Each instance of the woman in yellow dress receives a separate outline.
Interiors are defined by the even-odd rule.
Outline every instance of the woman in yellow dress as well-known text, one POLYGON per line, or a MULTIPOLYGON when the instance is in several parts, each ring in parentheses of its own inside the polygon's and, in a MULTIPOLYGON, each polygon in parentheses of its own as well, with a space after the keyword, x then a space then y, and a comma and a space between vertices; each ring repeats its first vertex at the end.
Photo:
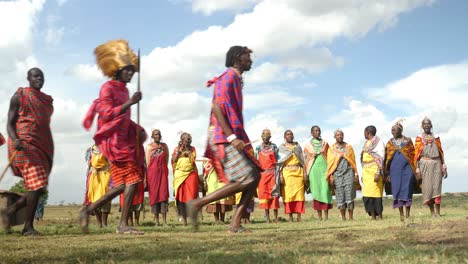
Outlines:
MULTIPOLYGON (((86 160, 88 164, 88 172, 87 185, 84 205, 88 205, 95 202, 103 196, 109 191, 110 183, 110 166, 108 161, 104 155, 99 150, 98 146, 94 145, 88 149, 86 153, 86 160)), ((108 218, 111 208, 111 203, 110 201, 94 211, 99 227, 107 226, 108 218)))
POLYGON ((377 129, 373 126, 369 126, 365 128, 364 133, 366 140, 361 153, 362 175, 362 181, 363 185, 362 189, 363 200, 366 212, 370 215, 372 220, 374 220, 378 217, 382 219, 383 206, 382 202, 383 188, 383 174, 382 169, 385 152, 385 147, 383 142, 376 135, 377 129))
POLYGON ((190 134, 184 132, 181 134, 179 144, 174 150, 171 161, 173 169, 173 178, 174 176, 173 186, 175 194, 175 198, 179 214, 183 219, 183 224, 187 225, 186 203, 191 200, 198 198, 198 186, 199 182, 198 175, 198 171, 195 163, 196 155, 195 147, 191 146, 192 138, 190 134))
POLYGON ((289 222, 293 222, 293 213, 297 214, 297 221, 301 223, 301 215, 305 213, 305 209, 304 205, 305 199, 305 184, 308 183, 308 178, 304 170, 305 164, 303 158, 301 146, 296 142, 294 142, 294 133, 290 130, 286 130, 284 134, 285 143, 279 146, 279 160, 278 160, 276 173, 278 173, 281 184, 283 201, 285 209, 285 213, 289 215, 289 222))

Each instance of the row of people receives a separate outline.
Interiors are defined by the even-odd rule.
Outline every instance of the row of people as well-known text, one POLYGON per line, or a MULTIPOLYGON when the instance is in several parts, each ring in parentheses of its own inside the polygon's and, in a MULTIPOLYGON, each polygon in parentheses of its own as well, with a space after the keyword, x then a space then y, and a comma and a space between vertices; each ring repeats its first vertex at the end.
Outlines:
MULTIPOLYGON (((225 185, 201 198, 189 200, 190 193, 179 193, 185 187, 192 186, 192 181, 187 181, 193 174, 186 171, 190 165, 186 158, 193 160, 195 156, 186 145, 173 154, 173 161, 177 159, 174 175, 180 175, 180 179, 175 179, 180 186, 177 190, 176 198, 182 204, 181 211, 191 218, 194 228, 198 227, 197 218, 198 211, 205 205, 242 192, 241 197, 228 232, 236 233, 249 231, 239 223, 252 200, 260 179, 261 165, 254 156, 252 147, 244 128, 243 113, 243 73, 250 70, 252 65, 251 49, 243 46, 232 46, 226 54, 226 72, 207 82, 207 87, 214 87, 205 157, 211 159, 218 177, 225 185)), ((142 101, 142 94, 139 90, 130 96, 126 85, 138 70, 138 57, 130 48, 125 40, 113 40, 98 46, 95 51, 97 65, 110 80, 105 82, 100 89, 99 96, 90 107, 82 124, 89 131, 97 114, 97 130, 93 138, 103 155, 109 160, 112 180, 114 187, 98 199, 80 210, 80 225, 83 233, 88 232, 89 217, 94 211, 122 193, 124 197, 121 216, 116 232, 120 234, 141 234, 144 233, 128 225, 128 218, 133 198, 138 185, 142 181, 145 158, 142 142, 146 140, 147 135, 142 127, 131 120, 131 107, 142 101)), ((33 222, 39 196, 45 192, 53 163, 54 147, 50 124, 53 111, 53 98, 41 91, 44 83, 44 74, 39 68, 33 68, 28 71, 29 86, 17 90, 11 98, 7 122, 9 159, 14 175, 22 177, 28 192, 19 200, 5 209, 0 210, 0 214, 5 231, 10 232, 9 218, 20 209, 26 206, 26 220, 22 233, 27 236, 40 234, 34 229, 33 222)), ((299 145, 293 141, 293 132, 287 131, 286 142, 278 148, 279 158, 277 164, 280 188, 290 213, 297 211, 302 212, 305 184, 323 191, 327 187, 317 187, 307 173, 324 170, 326 157, 317 137, 311 142, 313 151, 304 159, 299 145), (306 167, 312 161, 312 166, 306 167)), ((439 140, 425 129, 433 125, 427 121, 423 124, 425 133, 416 143, 415 152, 414 172, 422 178, 423 197, 435 216, 440 214, 440 189, 442 175, 447 175, 439 140)), ((385 162, 381 152, 380 141, 376 140, 375 129, 366 128, 367 141, 361 156, 363 166, 363 192, 367 209, 374 217, 380 214, 381 194, 373 196, 373 193, 381 193, 385 162)), ((330 208, 329 193, 324 193, 326 200, 313 202, 320 211, 326 211, 330 208)), ((338 175, 330 174, 327 182, 335 183, 336 193, 340 192, 338 175)), ((342 169, 347 166, 340 161, 336 167, 342 169)), ((345 199, 346 204, 352 202, 345 199)))
MULTIPOLYGON (((333 207, 332 195, 336 195, 336 204, 344 221, 347 209, 349 219, 353 219, 354 201, 357 190, 361 190, 353 147, 344 141, 344 132, 338 128, 334 134, 336 142, 331 146, 321 138, 321 128, 314 125, 311 129, 312 138, 303 149, 294 139, 294 134, 290 129, 284 132, 284 143, 279 147, 271 141, 271 132, 266 128, 262 133, 262 144, 255 149, 255 156, 263 168, 257 190, 260 209, 264 209, 267 221, 270 222, 270 210, 274 211, 274 221, 278 222, 279 197, 283 197, 285 213, 289 215, 289 220, 293 222, 293 214, 297 214, 297 220, 301 222, 301 216, 304 212, 305 193, 311 193, 313 197, 313 207, 317 212, 319 220, 328 220, 328 210, 333 207)), ((423 188, 423 200, 429 207, 433 216, 440 216, 441 186, 442 178, 446 173, 440 140, 432 135, 432 122, 426 118, 422 123, 424 133, 416 139, 417 152, 410 138, 403 136, 403 125, 398 121, 392 128, 393 138, 384 145, 376 134, 376 127, 370 126, 365 129, 366 142, 361 153, 363 198, 366 211, 373 219, 382 218, 382 199, 384 184, 387 194, 393 194, 394 199, 393 208, 399 208, 401 219, 409 218, 413 194, 421 192, 421 183, 423 188)), ((186 225, 185 203, 198 197, 199 190, 210 193, 225 186, 218 178, 210 160, 205 160, 203 166, 202 186, 200 187, 196 163, 196 150, 191 144, 191 135, 182 132, 178 146, 174 149, 171 160, 174 176, 173 186, 178 210, 186 225)), ((168 146, 161 141, 161 130, 152 130, 152 142, 146 146, 147 175, 146 179, 151 209, 155 216, 158 225, 161 213, 165 224, 169 197, 168 184, 168 173, 169 151, 168 146)), ((224 215, 235 203, 235 197, 229 197, 212 203, 207 206, 207 212, 214 214, 216 222, 224 220, 224 215)))

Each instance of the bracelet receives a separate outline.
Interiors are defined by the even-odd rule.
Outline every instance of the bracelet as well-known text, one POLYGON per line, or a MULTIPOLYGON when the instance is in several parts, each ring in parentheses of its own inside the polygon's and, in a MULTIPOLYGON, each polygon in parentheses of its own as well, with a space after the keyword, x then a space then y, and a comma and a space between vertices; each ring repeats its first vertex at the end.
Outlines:
POLYGON ((231 134, 231 135, 227 137, 227 139, 230 143, 236 139, 237 139, 237 136, 235 134, 231 134))

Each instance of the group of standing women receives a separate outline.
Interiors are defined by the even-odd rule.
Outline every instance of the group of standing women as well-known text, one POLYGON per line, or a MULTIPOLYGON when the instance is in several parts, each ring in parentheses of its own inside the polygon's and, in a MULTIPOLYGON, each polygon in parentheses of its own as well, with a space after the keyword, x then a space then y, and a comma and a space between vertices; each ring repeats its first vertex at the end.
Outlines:
MULTIPOLYGON (((305 193, 311 193, 313 198, 313 208, 316 212, 319 220, 328 220, 328 211, 333 208, 332 195, 336 196, 336 205, 340 212, 342 220, 348 219, 353 220, 354 202, 357 190, 362 190, 364 206, 367 213, 374 219, 382 219, 383 207, 382 203, 383 189, 394 197, 393 208, 399 208, 401 220, 410 217, 410 210, 412 203, 412 195, 422 191, 423 203, 429 206, 432 216, 440 216, 441 190, 442 180, 447 174, 440 139, 432 134, 432 122, 426 117, 422 122, 423 133, 417 137, 414 145, 410 138, 404 136, 401 122, 395 123, 391 130, 393 137, 385 145, 376 134, 377 130, 373 125, 365 128, 364 135, 366 140, 361 152, 362 177, 360 183, 356 162, 356 157, 353 147, 344 141, 344 132, 338 128, 334 133, 335 143, 329 145, 321 136, 320 126, 311 127, 311 139, 305 144, 304 149, 295 141, 293 132, 289 130, 284 131, 284 143, 279 146, 271 142, 271 130, 265 129, 262 133, 262 142, 255 150, 255 156, 263 169, 257 190, 260 209, 265 209, 266 222, 271 222, 270 209, 274 214, 273 222, 277 222, 281 196, 285 212, 289 217, 289 221, 294 221, 294 213, 297 221, 301 221, 301 215, 305 213, 305 193)), ((167 145, 161 141, 161 131, 155 128, 152 132, 152 142, 148 144, 145 150, 147 167, 146 182, 151 211, 155 216, 156 225, 160 225, 159 215, 162 214, 163 224, 167 224, 166 214, 168 210, 169 192, 169 160, 173 171, 173 183, 174 195, 180 220, 187 225, 186 203, 197 198, 200 189, 209 193, 215 191, 224 185, 217 177, 210 160, 203 160, 203 176, 199 178, 196 162, 196 149, 191 145, 192 139, 190 134, 182 133, 178 144, 171 156, 167 145)), ((214 214, 216 223, 224 222, 226 212, 231 211, 235 202, 234 196, 208 204, 206 212, 214 214)))
POLYGON ((278 147, 270 141, 271 133, 268 129, 262 132, 263 143, 255 149, 263 170, 258 188, 259 206, 266 210, 267 221, 269 222, 269 208, 275 211, 275 221, 277 221, 277 211, 279 207, 279 195, 283 200, 285 213, 289 215, 289 221, 293 221, 293 214, 297 215, 297 221, 301 221, 301 215, 305 213, 305 193, 311 193, 313 198, 313 209, 317 211, 319 220, 328 220, 328 212, 333 206, 332 195, 336 195, 336 204, 340 212, 342 220, 346 220, 346 209, 348 213, 348 218, 353 220, 354 202, 357 190, 362 190, 364 206, 371 219, 382 219, 383 206, 382 201, 384 186, 387 194, 392 194, 394 199, 393 208, 399 208, 401 221, 409 217, 413 194, 422 192, 423 203, 428 206, 433 217, 440 216, 441 191, 442 179, 447 177, 447 168, 445 164, 440 139, 432 134, 432 121, 425 117, 421 124, 424 133, 417 137, 414 146, 411 139, 402 135, 403 127, 400 121, 394 124, 391 131, 393 136, 385 145, 377 135, 376 126, 367 126, 364 131, 365 141, 360 156, 362 168, 361 186, 357 169, 355 153, 352 146, 344 141, 344 132, 338 128, 334 133, 335 143, 330 146, 321 136, 320 127, 314 125, 311 129, 312 138, 305 145, 304 149, 295 141, 293 131, 287 129, 284 133, 284 143, 278 147))

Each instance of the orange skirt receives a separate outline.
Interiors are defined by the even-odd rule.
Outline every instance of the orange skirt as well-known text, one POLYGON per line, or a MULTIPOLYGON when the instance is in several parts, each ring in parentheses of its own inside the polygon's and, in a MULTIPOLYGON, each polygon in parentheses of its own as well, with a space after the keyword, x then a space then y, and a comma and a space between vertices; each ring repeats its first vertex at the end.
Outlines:
POLYGON ((279 209, 280 206, 279 201, 279 197, 274 197, 274 198, 266 200, 261 200, 259 204, 259 208, 262 209, 279 209))
POLYGON ((285 211, 286 214, 297 213, 304 214, 305 212, 304 201, 294 201, 292 202, 288 202, 284 203, 285 211))
POLYGON ((198 198, 198 176, 196 172, 192 172, 187 178, 180 186, 177 192, 177 197, 176 195, 175 199, 180 202, 186 203, 191 200, 198 198))

